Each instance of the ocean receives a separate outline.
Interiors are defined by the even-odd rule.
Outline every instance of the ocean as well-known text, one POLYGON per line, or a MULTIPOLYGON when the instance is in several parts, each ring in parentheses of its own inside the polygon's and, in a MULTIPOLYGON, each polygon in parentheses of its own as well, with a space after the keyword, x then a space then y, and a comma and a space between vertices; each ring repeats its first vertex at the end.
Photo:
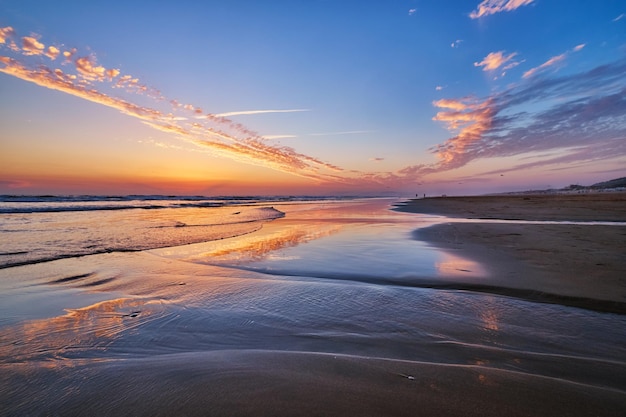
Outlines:
POLYGON ((620 315, 470 289, 484 281, 484 266, 416 240, 414 230, 447 221, 439 216, 393 212, 393 199, 143 197, 3 197, 0 205, 0 415, 346 415, 418 415, 413 405, 432 415, 620 415, 626 402, 626 317, 620 315))

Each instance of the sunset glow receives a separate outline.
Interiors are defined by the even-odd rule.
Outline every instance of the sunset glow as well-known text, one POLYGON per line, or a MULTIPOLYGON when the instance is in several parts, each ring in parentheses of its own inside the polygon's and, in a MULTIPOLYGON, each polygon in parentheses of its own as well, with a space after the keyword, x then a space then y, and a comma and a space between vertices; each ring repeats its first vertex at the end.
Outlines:
POLYGON ((404 195, 415 193, 477 194, 486 192, 563 186, 572 183, 588 184, 626 175, 626 22, 624 5, 617 1, 568 3, 566 12, 557 4, 525 0, 477 0, 473 9, 459 0, 442 4, 363 2, 293 4, 289 2, 211 2, 170 5, 136 2, 122 15, 106 7, 68 1, 53 7, 36 1, 7 1, 0 4, 0 148, 0 194, 154 194, 257 195, 301 194, 404 195))

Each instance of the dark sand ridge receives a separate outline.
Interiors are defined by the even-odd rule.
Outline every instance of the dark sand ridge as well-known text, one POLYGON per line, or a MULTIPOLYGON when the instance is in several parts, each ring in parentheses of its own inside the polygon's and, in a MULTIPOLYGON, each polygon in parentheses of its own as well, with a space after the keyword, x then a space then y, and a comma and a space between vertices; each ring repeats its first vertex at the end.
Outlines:
MULTIPOLYGON (((523 296, 551 302, 559 302, 602 310, 626 313, 626 226, 610 225, 532 224, 466 223, 449 222, 418 230, 416 238, 483 263, 490 275, 484 290, 505 287, 524 291, 523 296)), ((477 219, 502 219, 556 221, 626 221, 626 193, 590 193, 569 195, 508 195, 465 197, 442 197, 411 200, 397 207, 398 211, 443 215, 449 217, 477 219)))

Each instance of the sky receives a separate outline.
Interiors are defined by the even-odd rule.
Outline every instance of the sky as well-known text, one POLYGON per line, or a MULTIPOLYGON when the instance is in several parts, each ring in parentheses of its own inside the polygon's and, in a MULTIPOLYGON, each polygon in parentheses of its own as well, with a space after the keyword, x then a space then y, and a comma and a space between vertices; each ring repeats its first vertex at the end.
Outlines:
POLYGON ((583 185, 626 176, 626 3, 622 0, 409 0, 377 1, 283 0, 73 1, 0 0, 0 194, 332 195, 466 195, 583 185))

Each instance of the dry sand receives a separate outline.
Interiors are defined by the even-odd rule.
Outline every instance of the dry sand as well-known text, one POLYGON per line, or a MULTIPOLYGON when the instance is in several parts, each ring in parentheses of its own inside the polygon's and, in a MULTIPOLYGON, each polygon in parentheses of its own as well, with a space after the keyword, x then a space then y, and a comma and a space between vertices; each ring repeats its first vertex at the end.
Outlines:
MULTIPOLYGON (((418 230, 415 236, 436 246, 481 262, 489 272, 489 279, 485 286, 486 290, 503 287, 524 290, 523 296, 602 310, 626 313, 626 226, 612 225, 532 224, 462 223, 449 222, 418 230)), ((626 222, 626 193, 590 193, 570 195, 515 195, 429 198, 412 200, 399 207, 400 211, 431 214, 474 219, 504 219, 554 221, 597 221, 626 222)))
POLYGON ((438 214, 450 217, 480 219, 552 220, 557 221, 626 221, 626 193, 607 193, 563 194, 535 194, 501 195, 458 197, 444 197, 428 198, 411 200, 398 208, 401 211, 432 214, 438 214))

